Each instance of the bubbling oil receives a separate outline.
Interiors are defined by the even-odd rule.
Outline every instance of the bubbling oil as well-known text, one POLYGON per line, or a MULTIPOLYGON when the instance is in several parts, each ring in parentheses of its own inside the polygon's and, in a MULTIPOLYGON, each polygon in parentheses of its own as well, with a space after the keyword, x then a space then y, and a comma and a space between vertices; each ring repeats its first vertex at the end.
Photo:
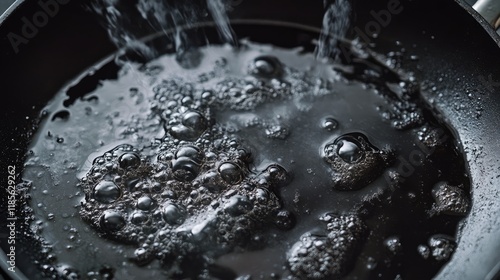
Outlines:
MULTIPOLYGON (((125 277, 131 273, 137 277, 154 277, 205 279, 337 279, 349 277, 393 279, 397 277, 431 278, 453 254, 457 224, 469 208, 469 186, 464 163, 452 135, 415 94, 416 81, 402 77, 389 85, 366 78, 368 71, 339 72, 338 66, 316 60, 313 54, 243 41, 239 49, 226 46, 210 46, 199 49, 201 61, 198 67, 186 69, 175 55, 165 55, 144 65, 129 63, 121 67, 117 80, 102 80, 100 87, 69 106, 65 106, 66 92, 62 91, 47 108, 51 118, 46 119, 32 148, 34 154, 26 164, 25 178, 33 182, 32 194, 39 235, 45 240, 53 257, 44 265, 56 268, 44 273, 66 277, 62 267, 81 278, 125 277), (73 238, 59 238, 67 235, 70 228, 73 238), (94 258, 86 262, 81 261, 90 254, 94 258), (47 213, 59 213, 50 220, 47 213), (63 200, 63 206, 54 206, 63 200)), ((355 70, 367 70, 358 65, 355 70)))

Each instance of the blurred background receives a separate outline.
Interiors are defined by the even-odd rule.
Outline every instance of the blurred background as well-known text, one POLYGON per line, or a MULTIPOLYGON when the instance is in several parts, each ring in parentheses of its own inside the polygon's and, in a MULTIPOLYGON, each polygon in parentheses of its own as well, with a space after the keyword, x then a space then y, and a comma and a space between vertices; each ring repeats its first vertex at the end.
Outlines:
MULTIPOLYGON (((15 0, 0 0, 0 14, 2 14, 11 4, 15 2, 15 0)), ((477 1, 475 0, 467 0, 465 1, 471 5, 472 5, 477 1)))

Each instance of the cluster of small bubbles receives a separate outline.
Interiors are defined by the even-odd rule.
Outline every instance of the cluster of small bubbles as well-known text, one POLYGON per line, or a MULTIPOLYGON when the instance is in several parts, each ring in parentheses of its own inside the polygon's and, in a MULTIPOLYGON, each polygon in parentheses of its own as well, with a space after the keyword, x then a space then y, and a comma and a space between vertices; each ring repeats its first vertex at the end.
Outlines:
POLYGON ((249 200, 248 196, 237 195, 233 195, 235 196, 230 197, 227 201, 223 207, 224 211, 228 213, 230 215, 235 217, 238 216, 248 213, 253 207, 252 203, 249 200))
POLYGON ((358 217, 353 215, 341 216, 330 214, 326 214, 319 219, 327 224, 325 233, 307 233, 300 237, 300 239, 291 249, 288 254, 288 264, 293 275, 299 279, 336 279, 344 276, 348 267, 352 266, 353 258, 365 231, 365 226, 358 217))
MULTIPOLYGON (((314 206, 300 207, 308 203, 309 197, 297 187, 293 201, 286 201, 288 195, 293 195, 293 189, 282 192, 280 188, 290 185, 294 164, 287 171, 282 162, 296 163, 285 155, 260 161, 263 155, 251 140, 244 138, 244 129, 255 130, 265 143, 279 143, 297 136, 288 116, 281 118, 259 113, 261 108, 267 110, 269 104, 292 104, 298 113, 311 112, 319 98, 336 91, 331 81, 287 66, 274 56, 262 55, 251 60, 245 67, 243 76, 228 69, 234 65, 221 58, 213 71, 197 75, 195 83, 181 78, 152 79, 154 96, 150 101, 150 118, 157 120, 164 133, 149 146, 137 149, 129 145, 122 145, 96 158, 90 170, 79 184, 86 194, 80 212, 86 222, 105 237, 134 247, 132 258, 138 265, 147 265, 156 258, 168 269, 178 267, 182 270, 191 265, 201 279, 212 279, 208 267, 220 256, 230 252, 244 253, 281 242, 279 231, 304 230, 303 219, 324 225, 307 232, 298 239, 295 231, 287 235, 286 243, 297 241, 286 257, 286 267, 295 279, 333 279, 345 276, 349 271, 367 232, 361 217, 369 212, 344 211, 340 214, 324 214, 318 222, 314 206), (242 121, 231 117, 242 114, 242 121), (193 266, 193 256, 200 257, 193 266), (294 213, 286 208, 291 203, 294 213)), ((362 133, 346 131, 350 126, 340 112, 326 113, 319 112, 312 127, 328 138, 324 145, 318 143, 321 162, 327 170, 325 181, 316 188, 333 186, 334 191, 326 190, 320 195, 322 202, 336 191, 372 191, 366 186, 379 184, 377 180, 386 170, 393 195, 405 180, 399 172, 387 169, 395 158, 395 151, 377 148, 369 140, 382 147, 378 136, 369 137, 362 133)), ((422 127, 424 112, 414 100, 420 88, 413 80, 408 79, 388 85, 375 85, 376 90, 387 103, 379 109, 387 123, 400 130, 419 127, 409 133, 416 133, 419 141, 431 149, 442 144, 440 131, 427 124, 422 127)), ((468 207, 458 209, 457 190, 437 188, 434 193, 436 212, 466 212, 468 207)), ((388 250, 391 257, 402 255, 400 231, 397 236, 381 235, 376 247, 388 250)), ((422 245, 429 257, 446 255, 446 243, 430 240, 428 245, 422 245)), ((372 89, 371 84, 382 80, 384 69, 368 69, 363 72, 368 83, 362 85, 363 89, 372 89)), ((324 169, 311 165, 300 168, 308 173, 307 177, 317 179, 324 169)), ((388 263, 369 257, 366 264, 370 270, 388 263)), ((138 100, 142 98, 137 88, 131 88, 130 95, 138 100)), ((185 59, 187 69, 198 64, 196 60, 185 59)), ((387 202, 375 201, 382 196, 377 193, 370 202, 374 205, 387 202)), ((176 278, 195 274, 177 271, 176 278)), ((283 275, 265 272, 266 277, 278 278, 283 275)), ((151 69, 151 77, 158 74, 155 69, 151 69)), ((327 208, 324 212, 338 210, 327 208)), ((369 254, 362 254, 365 261, 369 254)))
POLYGON ((228 108, 238 110, 250 110, 263 103, 270 100, 282 99, 290 96, 291 86, 285 83, 269 82, 265 82, 258 80, 243 80, 229 77, 217 83, 214 90, 217 94, 217 100, 215 105, 223 109, 228 108))
POLYGON ((444 235, 434 235, 429 239, 428 244, 430 249, 431 255, 436 261, 447 261, 451 256, 455 250, 456 244, 452 237, 444 235))
POLYGON ((288 184, 290 180, 290 176, 286 169, 281 166, 277 164, 270 164, 261 174, 256 177, 257 184, 262 187, 268 188, 279 187, 284 186, 288 184))
POLYGON ((247 242, 252 235, 267 228, 267 224, 282 230, 292 229, 294 220, 291 213, 283 209, 280 201, 275 192, 287 182, 288 174, 285 169, 276 164, 271 164, 255 174, 249 172, 248 165, 251 160, 251 155, 238 138, 230 137, 216 126, 205 133, 214 141, 177 141, 175 137, 163 139, 158 148, 158 155, 155 160, 145 157, 140 151, 129 145, 122 145, 96 158, 90 170, 80 183, 86 195, 80 212, 84 220, 107 237, 111 239, 137 245, 133 260, 142 266, 157 258, 168 263, 172 262, 172 256, 181 256, 175 262, 184 262, 184 257, 194 254, 207 254, 212 256, 226 252, 237 246, 244 248, 255 246, 261 246, 262 242, 247 242))
POLYGON ((106 280, 110 280, 114 279, 115 269, 106 265, 104 266, 98 270, 94 271, 90 271, 86 273, 86 279, 93 279, 106 280))
POLYGON ((456 244, 452 237, 445 235, 440 234, 438 235, 434 235, 429 238, 427 245, 419 245, 417 248, 418 253, 420 254, 422 258, 427 259, 431 257, 434 261, 443 262, 448 261, 451 256, 454 252, 456 247, 456 244))
MULTIPOLYGON (((421 126, 425 121, 423 110, 415 103, 413 101, 418 95, 419 89, 415 82, 407 81, 406 82, 402 82, 397 86, 397 94, 389 87, 389 89, 382 89, 382 92, 389 92, 387 99, 390 100, 390 106, 386 109, 380 112, 383 118, 391 123, 392 127, 398 130, 404 130, 421 126)), ((383 86, 387 88, 387 85, 383 86)))
POLYGON ((464 190, 463 191, 463 186, 454 186, 443 182, 436 185, 432 191, 435 202, 433 206, 433 210, 437 213, 448 215, 463 216, 466 214, 469 208, 469 199, 464 190))
POLYGON ((391 253, 396 254, 402 251, 402 245, 399 237, 395 236, 391 237, 390 237, 383 241, 385 246, 391 253))
POLYGON ((65 266, 60 270, 63 270, 59 273, 64 277, 64 279, 72 280, 76 280, 81 279, 81 277, 78 272, 73 269, 73 268, 65 266))
POLYGON ((153 114, 159 116, 167 123, 168 129, 170 129, 175 133, 180 133, 180 137, 195 138, 194 135, 202 130, 208 129, 209 123, 209 115, 207 115, 206 106, 211 104, 213 100, 213 95, 212 91, 203 88, 197 89, 194 84, 186 82, 180 79, 163 80, 153 87, 154 96, 154 100, 150 103, 150 107, 153 114), (184 136, 183 133, 192 134, 184 136))
POLYGON ((392 126, 397 129, 403 130, 419 126, 424 123, 424 118, 423 113, 420 109, 416 108, 412 108, 404 109, 398 108, 393 110, 398 113, 394 113, 391 117, 392 121, 392 126))
POLYGON ((286 126, 282 124, 277 124, 273 125, 270 125, 265 128, 265 134, 268 138, 275 139, 285 140, 289 135, 290 133, 290 129, 286 126))
POLYGON ((429 247, 425 245, 419 245, 417 248, 418 253, 423 257, 421 258, 428 259, 429 257, 431 252, 430 251, 429 247))
POLYGON ((365 186, 378 177, 389 164, 391 160, 392 155, 391 151, 385 150, 380 150, 371 144, 363 133, 351 133, 340 136, 332 142, 326 144, 323 151, 323 156, 326 162, 328 163, 335 173, 333 178, 335 183, 333 187, 340 190, 354 190, 365 186))
MULTIPOLYGON (((195 111, 189 111, 180 116, 180 123, 169 128, 169 133, 175 138, 181 140, 193 141, 198 139, 205 131, 208 127, 208 122, 201 112, 195 111)), ((175 120, 170 122, 172 123, 176 122, 175 120)))
POLYGON ((451 137, 447 134, 441 129, 425 125, 417 130, 417 137, 420 142, 425 145, 425 146, 429 151, 433 151, 438 149, 443 148, 443 144, 451 137))
MULTIPOLYGON (((200 162, 195 158, 194 158, 188 154, 184 155, 181 149, 181 153, 178 152, 175 159, 172 162, 172 168, 173 176, 178 180, 182 182, 188 182, 194 180, 198 175, 200 171, 200 162)), ((180 148, 182 149, 187 150, 187 148, 180 148)))
POLYGON ((291 212, 286 210, 280 210, 276 215, 276 219, 275 224, 279 229, 284 230, 288 230, 292 229, 295 225, 295 218, 291 212))

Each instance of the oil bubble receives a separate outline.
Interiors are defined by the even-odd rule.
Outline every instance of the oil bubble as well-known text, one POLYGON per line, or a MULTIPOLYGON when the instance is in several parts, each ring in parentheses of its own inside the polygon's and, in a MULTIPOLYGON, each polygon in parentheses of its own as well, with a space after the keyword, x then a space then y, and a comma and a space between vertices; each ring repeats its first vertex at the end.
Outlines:
POLYGON ((240 183, 243 177, 243 173, 240 167, 237 165, 231 162, 227 162, 223 163, 219 166, 218 171, 221 176, 223 180, 230 184, 235 184, 240 183))
POLYGON ((201 163, 203 158, 203 156, 200 150, 195 146, 185 146, 183 147, 182 147, 176 152, 175 157, 176 159, 183 158, 181 157, 189 158, 196 162, 197 163, 201 163))
POLYGON ((287 127, 283 125, 279 124, 275 125, 272 125, 268 126, 265 130, 265 136, 271 139, 284 140, 288 137, 290 133, 290 129, 287 127))
POLYGON ((180 157, 182 158, 177 159, 172 162, 172 168, 174 177, 178 180, 182 182, 188 182, 194 180, 198 175, 200 170, 200 166, 196 162, 189 158, 185 157, 180 157))
POLYGON ((141 161, 140 157, 137 154, 133 153, 124 153, 126 154, 121 155, 119 159, 118 160, 120 167, 124 169, 132 168, 136 168, 140 165, 141 161))
POLYGON ((275 223, 278 229, 283 230, 289 230, 293 228, 295 224, 295 219, 291 212, 290 212, 286 210, 282 210, 277 213, 275 223))
POLYGON ((259 56, 252 61, 249 66, 249 73, 253 75, 265 78, 273 78, 278 77, 282 75, 282 66, 280 61, 276 57, 272 56, 259 56))
POLYGON ((186 217, 186 211, 183 207, 176 204, 171 203, 167 203, 163 208, 163 217, 166 222, 171 225, 179 225, 183 223, 186 217))
POLYGON ((456 244, 453 239, 453 238, 445 235, 441 235, 437 234, 439 235, 434 235, 430 238, 428 243, 430 249, 431 255, 435 260, 440 261, 447 261, 451 256, 455 250, 456 244))
POLYGON ((469 206, 469 200, 467 196, 463 190, 462 191, 463 186, 454 186, 447 183, 440 183, 435 186, 432 192, 435 202, 433 208, 436 212, 448 215, 462 216, 466 214, 468 210, 469 206))
POLYGON ((152 197, 146 196, 142 196, 144 197, 139 198, 137 202, 137 208, 144 211, 149 211, 153 210, 156 206, 156 201, 151 198, 152 197))
POLYGON ((347 163, 351 163, 350 164, 358 162, 363 156, 363 151, 360 143, 356 139, 350 138, 339 138, 334 144, 337 155, 343 160, 347 163))
POLYGON ((195 111, 190 111, 186 113, 185 113, 182 119, 182 124, 187 127, 193 130, 201 135, 202 132, 207 129, 207 121, 203 115, 199 112, 195 111))
POLYGON ((102 181, 96 185, 94 189, 93 194, 95 200, 101 203, 108 204, 112 203, 119 199, 121 195, 121 191, 119 187, 113 182, 109 181, 102 181))
POLYGON ((125 220, 121 213, 113 210, 106 210, 102 215, 100 219, 100 227, 105 230, 113 232, 122 229, 126 224, 125 220))
POLYGON ((146 248, 140 247, 141 248, 137 248, 134 252, 134 261, 139 265, 145 265, 149 263, 153 260, 153 254, 148 250, 146 248))
POLYGON ((417 248, 418 253, 423 257, 421 258, 428 259, 430 255, 430 251, 429 247, 428 247, 425 245, 419 245, 417 248))
POLYGON ((330 131, 334 131, 338 126, 338 122, 332 117, 327 117, 322 120, 321 127, 326 130, 332 132, 330 131))
POLYGON ((175 138, 180 140, 193 141, 197 140, 205 131, 208 127, 208 123, 206 118, 198 111, 187 111, 182 117, 181 124, 173 126, 169 129, 169 133, 175 138))
POLYGON ((399 237, 390 237, 384 241, 384 244, 387 249, 394 254, 396 254, 400 252, 402 248, 402 245, 399 237))
POLYGON ((244 214, 252 210, 253 206, 249 200, 248 196, 234 195, 236 196, 232 196, 224 206, 224 210, 232 216, 239 216, 244 214))
POLYGON ((67 121, 68 120, 70 116, 70 112, 66 110, 63 110, 56 112, 53 116, 51 120, 54 121, 60 120, 65 121, 67 121))
POLYGON ((391 163, 394 158, 394 153, 390 150, 380 150, 371 144, 368 140, 367 136, 361 133, 349 133, 341 136, 329 143, 324 148, 323 155, 325 160, 330 166, 334 172, 332 175, 333 188, 340 190, 355 190, 365 186, 372 182, 383 173, 384 169, 391 163))
POLYGON ((144 213, 140 211, 135 211, 137 212, 133 212, 130 216, 130 221, 134 224, 139 225, 145 222, 148 218, 144 213))

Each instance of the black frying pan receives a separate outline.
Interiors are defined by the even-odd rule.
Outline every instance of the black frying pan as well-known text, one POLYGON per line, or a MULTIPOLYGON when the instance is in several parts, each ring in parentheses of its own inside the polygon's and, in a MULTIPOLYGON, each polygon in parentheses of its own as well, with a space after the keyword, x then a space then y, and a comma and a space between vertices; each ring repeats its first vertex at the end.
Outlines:
MULTIPOLYGON (((418 63, 409 61, 401 67, 415 72, 418 78, 428 86, 423 95, 453 128, 465 151, 471 176, 473 205, 465 224, 460 230, 458 247, 452 259, 438 275, 436 279, 492 279, 500 269, 500 163, 498 157, 500 143, 497 125, 500 120, 500 71, 498 67, 500 37, 465 2, 448 0, 439 1, 425 0, 417 1, 401 0, 402 12, 392 18, 390 24, 380 29, 380 37, 368 39, 376 44, 375 51, 385 53, 396 49, 395 41, 411 47, 409 51, 419 57, 418 63), (439 95, 430 90, 434 85, 439 89, 439 95)), ((59 11, 45 20, 41 18, 38 26, 23 33, 23 16, 30 19, 41 11, 37 1, 19 1, 1 18, 0 33, 0 90, 2 94, 0 132, 2 189, 7 187, 9 166, 15 166, 15 172, 19 181, 28 142, 38 122, 39 112, 49 99, 67 82, 96 62, 115 51, 115 47, 110 42, 105 31, 94 17, 85 10, 79 1, 58 0, 59 11), (24 37, 13 39, 13 32, 24 37)), ((320 27, 323 12, 321 3, 312 4, 305 1, 259 1, 242 1, 230 16, 235 19, 270 19, 304 24, 320 27)), ((375 20, 371 11, 379 11, 387 8, 387 1, 356 0, 355 9, 356 18, 354 26, 362 29, 375 20)), ((18 269, 33 279, 37 274, 37 268, 29 260, 30 251, 36 244, 27 242, 17 245, 18 269)), ((8 251, 5 226, 7 196, 2 194, 0 203, 2 250, 8 251)), ((21 273, 14 274, 6 274, 23 279, 21 273)), ((264 40, 267 35, 271 40, 272 34, 262 34, 264 40)))

